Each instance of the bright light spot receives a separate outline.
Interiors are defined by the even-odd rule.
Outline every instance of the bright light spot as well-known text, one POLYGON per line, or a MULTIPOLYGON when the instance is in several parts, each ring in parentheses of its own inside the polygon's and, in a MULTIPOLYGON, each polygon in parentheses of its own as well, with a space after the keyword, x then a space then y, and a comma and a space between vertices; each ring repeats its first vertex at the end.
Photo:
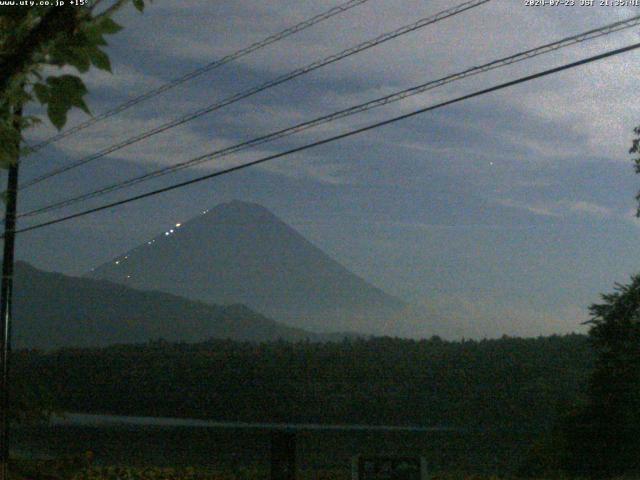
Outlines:
POLYGON ((151 245, 153 243, 150 241, 149 240, 148 245, 151 245))
POLYGON ((494 162, 489 162, 489 165, 492 166, 494 165, 494 162))
POLYGON ((169 230, 170 233, 174 233, 174 230, 172 229, 169 230))
POLYGON ((115 261, 115 263, 116 265, 120 263, 119 261, 115 261))
POLYGON ((131 278, 131 275, 127 275, 127 279, 131 278))
POLYGON ((168 236, 170 233, 169 232, 165 232, 165 236, 168 236))
POLYGON ((177 228, 181 226, 181 223, 178 223, 174 226, 177 228))

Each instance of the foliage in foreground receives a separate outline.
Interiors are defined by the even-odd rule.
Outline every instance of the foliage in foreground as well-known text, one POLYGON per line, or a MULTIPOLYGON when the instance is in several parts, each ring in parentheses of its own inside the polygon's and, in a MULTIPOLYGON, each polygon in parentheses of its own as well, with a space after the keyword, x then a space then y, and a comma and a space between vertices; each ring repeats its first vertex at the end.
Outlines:
MULTIPOLYGON (((265 469, 243 469, 233 472, 213 472, 191 467, 181 468, 134 467, 118 466, 96 467, 81 467, 83 459, 76 458, 72 459, 35 462, 23 462, 19 469, 20 473, 13 475, 13 480, 119 480, 269 480, 269 475, 265 469)), ((351 473, 348 469, 338 470, 306 471, 298 472, 298 477, 302 480, 351 480, 351 473)), ((494 475, 482 475, 459 473, 441 473, 430 475, 430 480, 517 480, 513 477, 502 477, 494 475)), ((545 480, 556 479, 566 477, 546 477, 545 480)))
MULTIPOLYGON (((17 2, 13 5, 3 5, 0 9, 0 169, 8 168, 29 150, 21 151, 24 131, 42 121, 38 116, 28 114, 22 110, 34 103, 46 108, 47 118, 59 131, 66 124, 68 112, 74 107, 90 113, 84 99, 88 91, 83 81, 79 76, 67 73, 71 67, 81 74, 88 72, 93 67, 111 72, 111 64, 105 49, 107 42, 105 37, 117 33, 121 28, 110 16, 129 0, 114 1, 96 0, 83 2, 62 2, 58 5, 53 2, 17 2)), ((54 410, 50 393, 42 386, 18 382, 11 393, 12 417, 22 422, 41 419, 47 416, 54 410)), ((136 9, 142 11, 145 5, 144 0, 131 0, 136 9)), ((6 202, 6 192, 2 192, 2 200, 6 202)))
POLYGON ((82 471, 73 476, 71 480, 172 480, 251 480, 267 477, 251 470, 247 470, 236 473, 215 473, 199 471, 193 468, 176 469, 172 468, 155 468, 153 467, 143 468, 115 467, 96 468, 90 468, 82 471))
POLYGON ((573 399, 580 391, 589 371, 592 358, 585 336, 573 336, 532 339, 505 338, 487 341, 445 342, 436 338, 419 341, 385 338, 319 344, 302 342, 295 344, 281 342, 258 344, 214 340, 200 344, 155 344, 118 346, 101 349, 67 349, 49 353, 23 352, 16 354, 14 374, 26 376, 47 386, 54 393, 60 411, 128 415, 205 418, 225 421, 422 425, 442 425, 466 428, 497 428, 544 430, 552 422, 558 402, 573 399))
POLYGON ((640 275, 635 275, 628 285, 617 285, 614 293, 603 295, 601 304, 592 304, 589 339, 596 354, 596 362, 591 376, 585 405, 566 415, 560 427, 566 449, 562 462, 566 471, 573 474, 587 475, 593 478, 608 478, 626 473, 640 474, 640 275))
MULTIPOLYGON (((118 32, 122 28, 110 18, 111 14, 126 2, 122 1, 116 2, 105 8, 105 0, 99 0, 80 6, 69 4, 55 5, 51 2, 36 2, 28 7, 24 5, 4 6, 0 13, 0 167, 5 168, 19 159, 23 131, 40 121, 39 117, 23 114, 23 108, 33 102, 46 107, 48 120, 59 130, 64 126, 70 109, 77 108, 89 113, 84 97, 88 92, 82 78, 62 71, 66 67, 72 67, 80 73, 86 73, 92 66, 102 70, 111 71, 110 61, 103 48, 107 45, 105 37, 118 32)), ((133 4, 140 12, 144 7, 144 0, 134 0, 133 4)))
MULTIPOLYGON (((32 460, 24 459, 12 461, 10 480, 266 480, 270 478, 267 468, 241 468, 234 471, 214 471, 204 468, 191 467, 175 468, 115 466, 96 466, 92 464, 92 453, 88 452, 82 456, 63 457, 49 460, 32 460)), ((530 480, 580 480, 584 477, 567 476, 557 471, 531 477, 527 476, 504 476, 488 474, 478 474, 446 471, 429 474, 429 480, 519 480, 523 478, 530 480)), ((326 470, 299 470, 296 477, 300 480, 351 480, 351 473, 349 468, 326 470)), ((620 476, 611 480, 638 480, 640 477, 628 476, 620 476)))
MULTIPOLYGON (((45 473, 40 476, 16 477, 16 480, 26 480, 26 478, 37 480, 43 479, 50 480, 60 480, 68 478, 72 480, 269 480, 268 472, 247 469, 239 472, 206 472, 191 468, 178 469, 170 468, 136 468, 117 466, 97 468, 88 468, 69 476, 54 476, 45 473)), ((482 475, 458 473, 437 473, 429 476, 429 480, 519 480, 515 477, 504 477, 492 475, 482 475)), ((348 470, 329 471, 300 472, 297 477, 302 480, 351 480, 351 474, 348 470)), ((574 477, 567 477, 559 475, 540 477, 533 480, 581 480, 574 477)), ((637 480, 637 477, 618 477, 612 480, 637 480)))
POLYGON ((266 474, 250 469, 242 469, 237 472, 213 472, 192 467, 176 468, 111 466, 100 467, 91 465, 91 455, 89 451, 85 456, 68 457, 48 460, 18 460, 13 463, 11 470, 13 474, 12 480, 126 480, 255 480, 267 478, 266 474))

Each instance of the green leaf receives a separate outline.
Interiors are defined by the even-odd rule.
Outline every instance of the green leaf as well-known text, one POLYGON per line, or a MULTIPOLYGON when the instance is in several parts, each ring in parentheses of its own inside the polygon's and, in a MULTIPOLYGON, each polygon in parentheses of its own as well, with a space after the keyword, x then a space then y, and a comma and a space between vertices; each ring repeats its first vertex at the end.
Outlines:
POLYGON ((106 46, 107 44, 106 40, 103 37, 103 35, 95 24, 88 24, 84 29, 84 34, 86 38, 87 43, 91 45, 98 46, 106 46))
POLYGON ((88 92, 82 80, 78 77, 74 75, 63 75, 58 77, 51 77, 47 78, 47 82, 51 90, 52 95, 55 94, 71 99, 80 98, 88 92))
POLYGON ((90 113, 91 113, 89 108, 85 102, 84 99, 81 98, 75 106, 76 106, 81 109, 86 113, 90 115, 90 113))
POLYGON ((79 72, 84 73, 88 71, 91 65, 90 57, 86 46, 72 47, 68 45, 61 44, 55 46, 51 53, 51 63, 57 65, 62 66, 68 64, 74 66, 79 72))
POLYGON ((71 107, 67 107, 59 100, 53 100, 48 103, 47 114, 50 120, 55 127, 59 130, 63 128, 66 122, 67 111, 71 107))
POLYGON ((77 68, 79 72, 84 73, 88 71, 91 65, 91 59, 86 47, 76 47, 69 49, 68 63, 77 68))
POLYGON ((143 12, 145 7, 144 0, 133 0, 133 4, 136 9, 140 12, 143 12))
POLYGON ((36 97, 41 104, 45 104, 48 102, 49 98, 49 87, 41 83, 36 83, 33 87, 34 92, 36 96, 36 97))
POLYGON ((77 107, 90 114, 90 112, 82 97, 88 92, 83 82, 79 77, 72 75, 64 75, 59 77, 51 77, 47 78, 48 89, 49 89, 47 101, 48 106, 47 113, 52 123, 60 130, 66 122, 67 113, 71 107, 77 107))
POLYGON ((118 32, 124 28, 108 17, 102 17, 99 21, 96 26, 98 27, 98 31, 103 34, 114 34, 118 32))
POLYGON ((94 49, 89 50, 89 54, 91 61, 95 67, 105 71, 112 72, 111 65, 108 55, 104 53, 104 52, 97 48, 92 48, 94 49))

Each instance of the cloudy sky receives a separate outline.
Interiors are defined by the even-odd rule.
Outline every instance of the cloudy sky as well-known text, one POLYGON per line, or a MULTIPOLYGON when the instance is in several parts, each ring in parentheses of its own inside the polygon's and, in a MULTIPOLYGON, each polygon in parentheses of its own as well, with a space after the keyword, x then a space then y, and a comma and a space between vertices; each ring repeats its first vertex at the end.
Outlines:
MULTIPOLYGON (((411 303, 413 313, 391 333, 414 336, 436 333, 446 336, 532 335, 583 331, 589 304, 640 269, 640 223, 635 218, 635 194, 639 187, 628 151, 640 114, 636 97, 640 63, 640 50, 470 100, 276 161, 101 213, 19 236, 18 256, 41 268, 78 275, 213 205, 234 199, 260 202, 340 262, 374 284, 411 303)), ((19 211, 25 211, 196 156, 571 35, 639 14, 640 9, 608 6, 526 6, 524 0, 494 0, 486 4, 325 67, 146 140, 20 193, 19 211)), ((91 110, 97 114, 161 84, 337 5, 337 0, 296 1, 292 0, 157 0, 140 15, 130 6, 116 16, 125 29, 112 38, 108 49, 115 73, 92 72, 86 75, 91 110)), ((451 0, 369 0, 360 6, 188 82, 49 147, 25 161, 21 176, 25 180, 359 43, 459 4, 451 0)), ((24 226, 291 148, 528 74, 640 41, 640 26, 438 88, 409 99, 106 196, 22 222, 24 226)), ((54 130, 44 125, 28 135, 34 141, 46 138, 54 130)), ((84 113, 72 114, 69 126, 87 119, 84 113)))

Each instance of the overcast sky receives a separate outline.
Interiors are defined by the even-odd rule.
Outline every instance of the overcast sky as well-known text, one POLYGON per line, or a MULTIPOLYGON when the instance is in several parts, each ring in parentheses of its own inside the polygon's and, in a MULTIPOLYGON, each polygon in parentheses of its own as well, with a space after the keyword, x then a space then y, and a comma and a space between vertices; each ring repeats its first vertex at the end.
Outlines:
MULTIPOLYGON (((413 304, 411 315, 390 332, 405 335, 481 336, 530 335, 583 331, 589 304, 640 269, 639 223, 635 218, 635 195, 640 185, 628 153, 634 126, 640 123, 637 97, 640 50, 477 98, 260 166, 115 209, 19 236, 19 257, 45 269, 78 275, 209 207, 233 199, 261 203, 347 267, 379 287, 413 304)), ((408 87, 640 13, 640 8, 565 6, 528 7, 523 0, 497 0, 323 68, 127 148, 21 193, 18 210, 23 211, 242 141, 408 87)), ((116 16, 125 29, 111 39, 108 48, 115 74, 95 72, 86 75, 91 110, 97 113, 341 3, 337 1, 242 0, 157 0, 140 15, 131 6, 116 16)), ((459 3, 451 0, 370 0, 360 6, 198 78, 54 145, 25 162, 22 179, 31 177, 336 52, 459 3)), ((422 95, 160 179, 83 204, 91 206, 283 150, 525 75, 639 41, 640 28, 634 28, 439 88, 422 95)), ((42 126, 28 135, 34 141, 48 137, 54 130, 42 126)), ((79 206, 46 214, 20 226, 79 210, 79 206)), ((87 118, 83 113, 72 114, 69 126, 87 118)))

